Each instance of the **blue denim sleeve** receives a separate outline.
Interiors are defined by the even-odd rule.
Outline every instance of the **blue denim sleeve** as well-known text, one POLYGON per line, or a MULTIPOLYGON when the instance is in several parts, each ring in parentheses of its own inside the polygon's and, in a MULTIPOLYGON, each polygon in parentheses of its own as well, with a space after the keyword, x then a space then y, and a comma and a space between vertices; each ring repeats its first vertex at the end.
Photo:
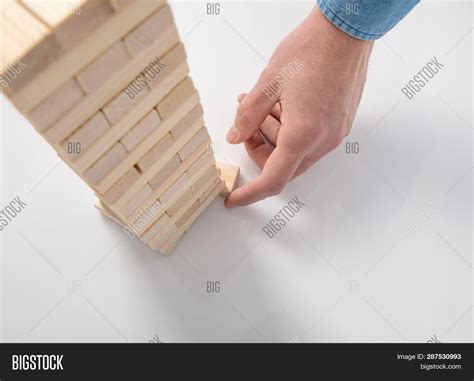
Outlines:
POLYGON ((318 4, 321 11, 330 22, 343 31, 356 38, 366 40, 374 40, 381 37, 396 25, 420 0, 317 0, 318 4))

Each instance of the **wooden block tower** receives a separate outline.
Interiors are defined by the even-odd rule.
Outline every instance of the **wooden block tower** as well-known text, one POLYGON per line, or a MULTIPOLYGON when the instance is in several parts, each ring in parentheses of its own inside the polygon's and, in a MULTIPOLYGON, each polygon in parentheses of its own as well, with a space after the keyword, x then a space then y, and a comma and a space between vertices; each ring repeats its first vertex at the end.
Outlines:
POLYGON ((170 253, 180 238, 217 195, 231 192, 238 175, 238 168, 216 163, 211 147, 211 141, 205 126, 199 96, 188 73, 185 50, 179 38, 169 5, 163 0, 90 0, 85 2, 65 0, 1 0, 1 86, 4 93, 59 155, 94 191, 98 198, 98 209, 144 241, 155 250, 165 254, 170 253))

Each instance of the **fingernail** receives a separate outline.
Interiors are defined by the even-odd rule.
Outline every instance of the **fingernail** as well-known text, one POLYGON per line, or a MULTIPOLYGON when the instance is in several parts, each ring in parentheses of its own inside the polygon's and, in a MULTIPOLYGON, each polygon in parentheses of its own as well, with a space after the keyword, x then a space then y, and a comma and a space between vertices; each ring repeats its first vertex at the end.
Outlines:
POLYGON ((237 143, 239 140, 239 133, 235 127, 236 126, 232 126, 230 130, 228 132, 226 138, 229 143, 237 143))

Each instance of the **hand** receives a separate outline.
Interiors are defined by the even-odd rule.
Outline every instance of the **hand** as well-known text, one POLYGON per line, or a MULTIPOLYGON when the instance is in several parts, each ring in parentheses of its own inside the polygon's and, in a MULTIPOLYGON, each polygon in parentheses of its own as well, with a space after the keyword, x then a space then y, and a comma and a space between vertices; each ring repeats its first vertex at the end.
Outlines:
POLYGON ((308 169, 319 159, 338 146, 350 130, 361 98, 366 77, 368 61, 374 43, 356 39, 336 28, 315 8, 307 18, 280 43, 250 93, 240 95, 234 125, 227 134, 227 142, 234 144, 244 143, 249 156, 262 170, 260 175, 231 193, 226 200, 226 207, 247 205, 281 193, 288 182, 308 169))

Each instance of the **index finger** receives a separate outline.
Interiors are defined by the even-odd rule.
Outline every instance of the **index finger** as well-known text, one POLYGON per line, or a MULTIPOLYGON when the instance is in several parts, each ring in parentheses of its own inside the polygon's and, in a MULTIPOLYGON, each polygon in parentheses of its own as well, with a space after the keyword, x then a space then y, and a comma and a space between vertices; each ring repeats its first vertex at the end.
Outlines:
POLYGON ((243 206, 251 204, 264 199, 268 197, 280 194, 288 182, 292 179, 293 175, 303 159, 303 155, 298 152, 294 152, 281 146, 277 146, 273 151, 266 162, 261 174, 241 187, 233 191, 226 199, 225 206, 229 208, 239 206, 243 206))

